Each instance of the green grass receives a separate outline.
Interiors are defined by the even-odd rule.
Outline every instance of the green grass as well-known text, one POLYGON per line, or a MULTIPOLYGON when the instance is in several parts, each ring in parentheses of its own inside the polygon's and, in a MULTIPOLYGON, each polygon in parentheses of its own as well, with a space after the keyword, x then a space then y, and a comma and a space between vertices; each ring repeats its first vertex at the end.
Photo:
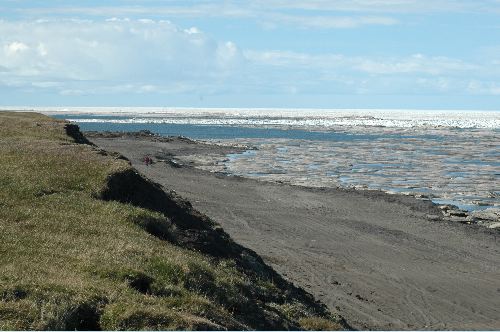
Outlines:
POLYGON ((100 153, 92 146, 76 143, 65 133, 65 123, 38 114, 0 112, 0 330, 51 329, 55 330, 90 329, 127 330, 154 329, 216 329, 303 328, 341 328, 335 318, 325 311, 321 312, 292 298, 270 280, 259 278, 244 272, 230 259, 216 259, 157 238, 144 230, 144 221, 163 223, 167 217, 156 212, 113 201, 104 201, 98 198, 110 175, 131 168, 126 161, 100 153))

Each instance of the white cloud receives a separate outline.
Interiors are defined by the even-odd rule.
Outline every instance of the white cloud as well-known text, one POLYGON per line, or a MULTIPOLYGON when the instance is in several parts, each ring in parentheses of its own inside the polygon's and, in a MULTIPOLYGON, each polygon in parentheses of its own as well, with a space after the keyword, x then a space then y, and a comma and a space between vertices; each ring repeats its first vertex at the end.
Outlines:
POLYGON ((475 94, 498 95, 500 86, 487 81, 487 72, 491 72, 491 77, 498 77, 498 72, 493 74, 489 63, 480 62, 474 63, 448 57, 417 54, 395 57, 348 56, 341 54, 312 54, 274 50, 269 51, 245 51, 244 54, 253 66, 257 66, 261 72, 273 73, 277 82, 276 86, 285 92, 287 86, 293 86, 295 92, 322 93, 386 94, 461 94, 466 95, 475 94), (475 82, 469 85, 472 77, 475 82))
POLYGON ((493 95, 500 96, 500 84, 497 82, 485 82, 477 80, 472 80, 468 82, 467 89, 470 93, 478 95, 493 95))
POLYGON ((81 15, 107 17, 111 16, 128 17, 138 15, 143 16, 158 15, 172 17, 235 17, 239 18, 244 17, 252 17, 256 14, 251 5, 240 2, 236 3, 215 1, 199 2, 180 5, 169 3, 162 3, 159 5, 149 5, 145 6, 138 3, 134 5, 123 4, 112 6, 106 4, 99 6, 94 5, 90 6, 59 6, 55 7, 45 6, 34 6, 20 9, 16 12, 38 16, 47 14, 70 15, 81 15))
MULTIPOLYGON (((150 15, 160 15, 166 17, 187 17, 191 18, 208 17, 247 18, 262 18, 282 15, 287 13, 300 11, 317 12, 323 15, 332 13, 336 14, 340 13, 363 14, 362 16, 369 16, 373 14, 400 14, 463 13, 500 13, 500 2, 493 0, 361 0, 257 0, 248 1, 230 0, 223 1, 215 0, 178 2, 174 1, 148 1, 147 5, 144 1, 135 0, 133 1, 123 1, 118 5, 109 5, 111 1, 99 6, 94 5, 66 6, 49 7, 45 4, 41 6, 33 5, 15 11, 19 13, 35 15, 83 15, 107 17, 111 15, 119 16, 150 15)), ((306 18, 306 16, 297 15, 298 18, 306 18)))
POLYGON ((426 56, 421 54, 417 54, 401 57, 367 57, 355 56, 349 57, 339 54, 326 54, 316 55, 301 53, 273 50, 275 51, 248 51, 244 53, 248 58, 258 63, 274 66, 297 68, 299 67, 312 68, 327 70, 336 70, 338 69, 362 72, 369 74, 385 75, 404 74, 424 74, 428 75, 455 74, 469 73, 481 69, 479 65, 468 63, 458 59, 439 56, 426 56))
POLYGON ((376 60, 359 58, 354 60, 354 68, 372 74, 410 74, 410 73, 435 75, 450 74, 459 74, 476 70, 480 67, 474 64, 467 63, 462 60, 439 56, 435 56, 431 57, 420 54, 415 54, 405 57, 380 59, 376 60))
POLYGON ((25 44, 24 43, 15 41, 16 42, 13 42, 4 46, 4 51, 7 56, 15 56, 15 55, 23 52, 29 49, 29 47, 25 44))
MULTIPOLYGON (((72 6, 56 7, 28 8, 20 11, 32 15, 39 16, 56 14, 70 16, 74 15, 96 17, 106 17, 113 16, 122 17, 135 16, 139 17, 155 15, 165 17, 198 18, 217 17, 215 18, 249 19, 262 23, 267 26, 275 27, 281 24, 285 24, 293 27, 322 29, 355 28, 368 25, 380 25, 384 26, 398 24, 398 20, 392 17, 376 15, 362 15, 358 12, 347 15, 338 15, 339 12, 345 12, 343 5, 331 7, 329 11, 324 11, 332 5, 324 4, 322 9, 319 3, 308 6, 299 6, 296 2, 284 3, 273 1, 266 2, 254 1, 243 2, 229 1, 206 1, 182 6, 166 3, 159 5, 141 6, 140 4, 135 6, 122 5, 118 6, 103 6, 81 7, 72 6), (290 12, 289 9, 315 9, 318 14, 312 15, 302 12, 290 12)), ((371 6, 365 6, 368 10, 371 6)))
POLYGON ((313 54, 276 50, 261 51, 243 50, 233 41, 217 41, 196 27, 181 28, 166 20, 142 20, 114 18, 99 20, 74 20, 0 21, 0 86, 33 91, 37 89, 72 96, 99 94, 182 94, 281 93, 285 94, 318 93, 387 93, 448 92, 499 95, 499 85, 495 81, 499 73, 490 62, 469 62, 448 57, 417 54, 396 57, 352 56, 331 53, 313 54))
POLYGON ((261 6, 276 10, 291 9, 296 9, 314 11, 330 11, 353 12, 378 13, 422 13, 451 12, 467 13, 476 12, 499 12, 500 3, 495 0, 478 0, 474 1, 466 0, 354 0, 310 0, 306 1, 298 0, 259 0, 258 2, 261 6))
POLYGON ((374 16, 306 16, 294 15, 277 14, 273 15, 262 16, 264 23, 268 26, 274 27, 278 24, 287 24, 302 28, 338 29, 355 28, 368 25, 379 25, 386 26, 398 24, 400 22, 392 17, 374 16))
POLYGON ((197 28, 196 27, 192 27, 188 29, 183 30, 187 33, 190 34, 197 34, 202 32, 197 28))
POLYGON ((49 87, 57 87, 43 82, 80 82, 89 81, 95 86, 115 81, 118 86, 124 82, 145 82, 141 91, 152 91, 150 82, 191 82, 195 84, 200 81, 224 78, 242 59, 239 49, 232 42, 218 42, 195 27, 184 30, 167 21, 117 19, 101 20, 100 21, 78 20, 0 21, 0 72, 9 72, 0 74, 0 79, 5 84, 14 82, 28 86, 49 87))

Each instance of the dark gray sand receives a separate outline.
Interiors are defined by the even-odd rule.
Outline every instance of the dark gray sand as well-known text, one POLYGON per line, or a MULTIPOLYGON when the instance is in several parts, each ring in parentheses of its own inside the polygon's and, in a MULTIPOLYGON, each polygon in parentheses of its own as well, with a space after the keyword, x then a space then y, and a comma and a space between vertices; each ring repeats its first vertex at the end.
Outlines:
POLYGON ((354 327, 360 329, 500 329, 500 232, 481 227, 433 219, 441 214, 431 204, 405 196, 389 195, 378 192, 362 192, 332 189, 314 189, 219 175, 167 162, 176 156, 197 154, 200 161, 207 155, 220 155, 237 149, 196 143, 182 139, 162 139, 140 136, 118 136, 109 138, 94 136, 89 139, 104 149, 121 153, 128 158, 137 169, 148 177, 190 200, 195 208, 217 221, 239 243, 254 250, 286 278, 303 287, 340 314, 354 327), (156 162, 147 168, 142 161, 145 154, 150 154, 156 162))

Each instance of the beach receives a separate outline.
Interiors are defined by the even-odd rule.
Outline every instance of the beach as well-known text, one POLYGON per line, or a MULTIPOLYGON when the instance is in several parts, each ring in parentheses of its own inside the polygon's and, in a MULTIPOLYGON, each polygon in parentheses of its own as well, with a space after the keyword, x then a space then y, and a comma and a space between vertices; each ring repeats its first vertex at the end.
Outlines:
POLYGON ((101 148, 122 154, 144 175, 190 201, 193 207, 217 222, 237 242, 253 250, 285 278, 308 291, 334 311, 339 313, 356 329, 500 329, 500 235, 497 229, 447 220, 440 209, 428 200, 418 200, 412 196, 392 195, 376 190, 360 191, 352 189, 308 187, 275 182, 267 182, 200 169, 224 159, 227 155, 247 151, 248 147, 202 143, 183 138, 160 137, 148 133, 138 134, 123 134, 87 133, 87 138, 101 148), (153 165, 145 165, 143 156, 151 156, 153 165))
POLYGON ((60 109, 40 108, 46 114, 76 123, 85 131, 105 131, 128 132, 147 130, 163 136, 184 136, 217 144, 247 146, 247 150, 227 154, 225 158, 204 156, 202 161, 198 155, 184 155, 179 157, 183 163, 193 162, 201 169, 269 181, 308 186, 382 191, 407 195, 438 204, 448 211, 446 218, 458 222, 479 224, 488 227, 500 221, 500 151, 500 116, 498 112, 472 111, 382 110, 246 109, 235 108, 219 109, 145 108, 80 108, 60 109))

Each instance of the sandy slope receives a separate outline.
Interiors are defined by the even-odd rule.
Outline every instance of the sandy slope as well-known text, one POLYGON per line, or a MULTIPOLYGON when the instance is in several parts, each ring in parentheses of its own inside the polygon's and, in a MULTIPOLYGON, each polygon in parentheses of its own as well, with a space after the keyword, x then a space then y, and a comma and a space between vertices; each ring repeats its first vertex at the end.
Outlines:
POLYGON ((180 140, 169 142, 155 142, 142 138, 117 138, 109 139, 93 137, 92 141, 105 149, 122 153, 144 174, 190 200, 197 209, 218 221, 236 241, 256 251, 279 272, 297 284, 304 287, 334 310, 338 310, 355 328, 370 329, 500 329, 500 232, 473 226, 428 220, 425 215, 437 213, 432 206, 409 198, 375 193, 303 188, 211 174, 190 168, 178 168, 159 162, 147 168, 140 160, 147 153, 168 159, 171 155, 190 154, 223 153, 225 149, 193 144, 180 140))

